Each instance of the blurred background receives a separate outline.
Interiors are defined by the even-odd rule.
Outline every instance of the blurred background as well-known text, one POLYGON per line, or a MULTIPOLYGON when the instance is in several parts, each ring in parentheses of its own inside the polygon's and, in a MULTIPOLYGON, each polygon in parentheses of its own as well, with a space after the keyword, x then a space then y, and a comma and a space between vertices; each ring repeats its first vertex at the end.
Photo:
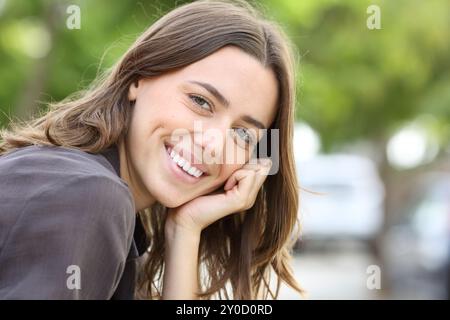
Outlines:
MULTIPOLYGON (((387 1, 346 0, 262 0, 253 2, 281 24, 294 43, 299 53, 298 100, 294 143, 299 179, 302 187, 299 217, 304 231, 295 248, 293 264, 296 277, 312 299, 449 299, 450 221, 450 2, 446 0, 391 0, 387 1)), ((10 119, 25 119, 45 108, 45 102, 59 100, 89 84, 102 69, 110 67, 142 31, 160 16, 177 5, 190 1, 112 1, 0 0, 0 127, 6 127, 10 119), (73 15, 78 9, 80 14, 79 25, 73 15)), ((283 286, 281 299, 299 299, 293 291, 283 286)))

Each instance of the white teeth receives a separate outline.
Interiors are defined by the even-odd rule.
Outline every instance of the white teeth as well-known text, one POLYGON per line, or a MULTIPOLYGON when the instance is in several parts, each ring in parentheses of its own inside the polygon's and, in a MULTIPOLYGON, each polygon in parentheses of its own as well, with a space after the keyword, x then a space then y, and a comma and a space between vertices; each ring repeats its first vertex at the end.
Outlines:
POLYGON ((203 174, 203 172, 196 168, 192 166, 191 165, 187 160, 183 158, 173 150, 171 150, 170 155, 170 156, 174 162, 186 172, 191 175, 198 178, 199 177, 203 174))
POLYGON ((196 177, 200 177, 201 176, 203 172, 196 168, 194 168, 195 170, 193 175, 196 177))

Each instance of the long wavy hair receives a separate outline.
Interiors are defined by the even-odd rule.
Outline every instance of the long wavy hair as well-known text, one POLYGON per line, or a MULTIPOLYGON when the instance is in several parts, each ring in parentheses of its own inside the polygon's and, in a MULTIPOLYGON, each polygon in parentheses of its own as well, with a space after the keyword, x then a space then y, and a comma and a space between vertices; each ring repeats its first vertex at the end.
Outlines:
MULTIPOLYGON (((263 16, 262 11, 242 0, 201 0, 180 6, 164 15, 147 29, 124 54, 114 66, 97 78, 87 90, 81 91, 59 102, 48 104, 48 110, 30 120, 13 122, 0 133, 0 155, 28 145, 52 145, 76 148, 91 153, 99 153, 117 143, 127 135, 133 106, 128 99, 128 91, 131 84, 141 78, 148 78, 189 65, 228 45, 235 46, 254 57, 263 65, 273 70, 278 81, 279 93, 276 117, 270 129, 279 129, 279 169, 276 174, 268 176, 257 196, 254 206, 243 214, 228 215, 212 224, 202 231, 198 259, 199 299, 266 299, 278 297, 281 283, 285 283, 302 295, 303 291, 295 279, 290 264, 293 247, 300 231, 298 220, 299 190, 295 169, 292 144, 295 102, 295 74, 297 57, 292 45, 279 25, 263 16), (274 273, 276 279, 275 288, 271 281, 274 273)), ((167 208, 157 203, 151 207, 139 212, 150 242, 138 279, 137 296, 161 300, 165 250, 164 229, 167 208)))

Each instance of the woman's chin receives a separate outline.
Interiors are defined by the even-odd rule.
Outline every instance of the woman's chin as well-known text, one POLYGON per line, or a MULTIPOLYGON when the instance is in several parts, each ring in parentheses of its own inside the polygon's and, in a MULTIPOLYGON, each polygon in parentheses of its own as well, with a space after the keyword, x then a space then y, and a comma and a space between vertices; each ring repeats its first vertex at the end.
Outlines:
POLYGON ((167 208, 175 208, 183 205, 197 198, 208 194, 212 192, 217 189, 217 186, 209 188, 205 190, 200 192, 196 192, 195 194, 189 193, 189 194, 184 190, 180 190, 171 186, 167 186, 164 188, 158 189, 157 192, 152 193, 154 196, 156 201, 162 205, 167 208))
POLYGON ((156 198, 157 202, 167 208, 175 208, 180 206, 188 202, 194 198, 186 198, 182 196, 178 195, 172 195, 169 193, 165 193, 167 194, 161 195, 162 196, 156 198))

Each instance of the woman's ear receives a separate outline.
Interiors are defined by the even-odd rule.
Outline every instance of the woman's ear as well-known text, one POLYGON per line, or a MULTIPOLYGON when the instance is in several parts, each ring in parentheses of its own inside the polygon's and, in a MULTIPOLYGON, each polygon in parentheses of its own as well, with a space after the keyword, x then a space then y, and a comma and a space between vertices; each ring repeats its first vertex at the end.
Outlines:
POLYGON ((138 90, 139 82, 140 81, 136 80, 132 82, 129 88, 128 95, 128 99, 131 101, 135 101, 137 97, 137 94, 138 90))

